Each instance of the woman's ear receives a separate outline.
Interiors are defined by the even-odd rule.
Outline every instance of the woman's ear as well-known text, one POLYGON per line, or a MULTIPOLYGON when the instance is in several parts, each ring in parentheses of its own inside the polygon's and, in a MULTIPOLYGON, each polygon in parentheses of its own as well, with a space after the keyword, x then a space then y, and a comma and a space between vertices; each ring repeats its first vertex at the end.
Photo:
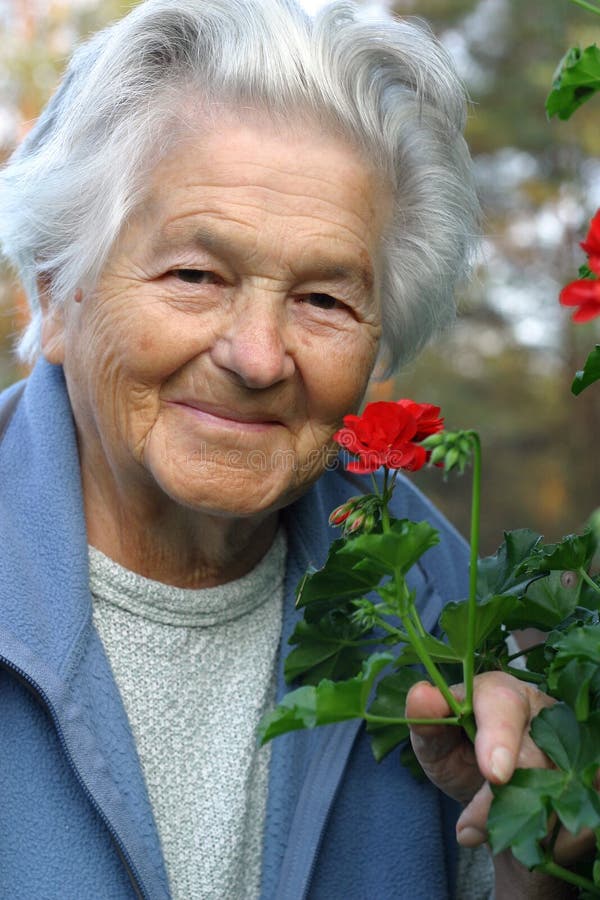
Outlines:
POLYGON ((45 275, 38 278, 38 293, 42 314, 41 346, 43 355, 49 363, 62 364, 64 360, 64 334, 65 326, 63 306, 51 302, 51 276, 45 275))

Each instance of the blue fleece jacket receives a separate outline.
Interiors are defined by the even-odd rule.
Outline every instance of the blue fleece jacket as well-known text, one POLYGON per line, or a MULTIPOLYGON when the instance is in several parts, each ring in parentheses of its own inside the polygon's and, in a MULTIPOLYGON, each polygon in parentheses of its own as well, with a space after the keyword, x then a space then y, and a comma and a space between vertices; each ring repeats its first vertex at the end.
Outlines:
MULTIPOLYGON (((100 640, 92 624, 87 547, 76 438, 62 369, 40 360, 19 399, 0 445, 0 897, 14 900, 123 900, 134 897, 167 900, 169 891, 158 835, 127 717, 100 640)), ((262 900, 403 900, 446 900, 454 895, 454 825, 457 809, 431 786, 415 782, 392 753, 379 767, 374 763, 363 728, 352 722, 283 736, 273 743, 264 849, 262 900)), ((339 470, 327 472, 305 496, 286 510, 289 544, 285 586, 285 611, 278 675, 278 696, 284 694, 283 665, 289 636, 298 617, 293 604, 294 588, 308 565, 321 565, 334 535, 326 524, 329 510, 364 488, 362 480, 339 470)), ((442 540, 410 574, 423 620, 432 629, 445 601, 466 595, 467 558, 463 541, 407 481, 396 491, 394 515, 431 521, 442 532, 442 540)), ((0 414, 15 392, 13 387, 0 396, 0 414)))

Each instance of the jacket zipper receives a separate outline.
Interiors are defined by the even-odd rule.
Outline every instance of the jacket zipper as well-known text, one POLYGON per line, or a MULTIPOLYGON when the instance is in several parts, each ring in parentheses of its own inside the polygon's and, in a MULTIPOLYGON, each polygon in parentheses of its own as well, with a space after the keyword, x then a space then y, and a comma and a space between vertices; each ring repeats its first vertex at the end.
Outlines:
POLYGON ((69 750, 64 737, 61 726, 52 704, 46 694, 34 680, 23 670, 4 657, 0 655, 0 664, 13 673, 25 684, 44 706, 49 714, 57 733, 61 747, 71 769, 84 793, 106 827, 114 843, 120 858, 126 870, 132 886, 135 892, 137 900, 152 900, 143 887, 135 866, 123 843, 83 780, 69 750))

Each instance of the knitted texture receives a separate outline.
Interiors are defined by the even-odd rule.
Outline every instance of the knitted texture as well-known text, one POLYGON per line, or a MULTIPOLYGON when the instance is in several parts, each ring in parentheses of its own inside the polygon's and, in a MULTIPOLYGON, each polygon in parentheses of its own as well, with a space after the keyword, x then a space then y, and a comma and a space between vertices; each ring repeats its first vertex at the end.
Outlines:
POLYGON ((130 721, 160 836, 173 900, 195 897, 205 900, 252 900, 260 895, 263 832, 266 807, 270 745, 259 749, 256 740, 257 725, 264 711, 273 703, 275 662, 280 637, 286 543, 282 529, 270 550, 250 574, 220 587, 197 590, 181 589, 149 580, 120 566, 95 549, 90 547, 90 585, 93 598, 94 622, 105 648, 130 721))

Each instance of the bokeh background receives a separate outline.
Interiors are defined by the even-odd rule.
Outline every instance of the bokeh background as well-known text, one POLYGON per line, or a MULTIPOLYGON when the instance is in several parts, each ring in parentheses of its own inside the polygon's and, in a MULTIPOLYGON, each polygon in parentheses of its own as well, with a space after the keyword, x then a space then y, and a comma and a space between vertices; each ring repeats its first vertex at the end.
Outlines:
MULTIPOLYGON (((472 96, 467 135, 472 150, 485 217, 485 236, 475 280, 461 293, 458 325, 394 380, 374 386, 371 397, 388 399, 404 396, 441 405, 449 427, 477 427, 484 444, 483 530, 482 551, 492 553, 501 541, 503 530, 530 526, 552 540, 582 527, 600 501, 600 468, 596 462, 600 422, 600 391, 591 389, 576 399, 569 394, 572 377, 600 336, 598 323, 573 327, 567 311, 558 306, 559 287, 574 278, 584 257, 578 246, 600 201, 600 97, 583 106, 568 123, 547 122, 543 105, 558 61, 571 44, 589 45, 600 38, 600 19, 563 0, 398 0, 394 3, 364 3, 369 9, 392 8, 397 14, 425 17, 452 54, 472 96)), ((56 85, 68 56, 78 41, 131 8, 132 0, 0 0, 0 160, 6 157, 27 130, 56 85)), ((0 389, 26 373, 11 353, 14 337, 27 318, 24 300, 12 273, 0 268, 0 389)), ((418 472, 415 479, 466 535, 469 521, 469 479, 450 476, 445 483, 439 470, 418 472)), ((320 0, 304 0, 308 8, 317 6, 320 0)))

